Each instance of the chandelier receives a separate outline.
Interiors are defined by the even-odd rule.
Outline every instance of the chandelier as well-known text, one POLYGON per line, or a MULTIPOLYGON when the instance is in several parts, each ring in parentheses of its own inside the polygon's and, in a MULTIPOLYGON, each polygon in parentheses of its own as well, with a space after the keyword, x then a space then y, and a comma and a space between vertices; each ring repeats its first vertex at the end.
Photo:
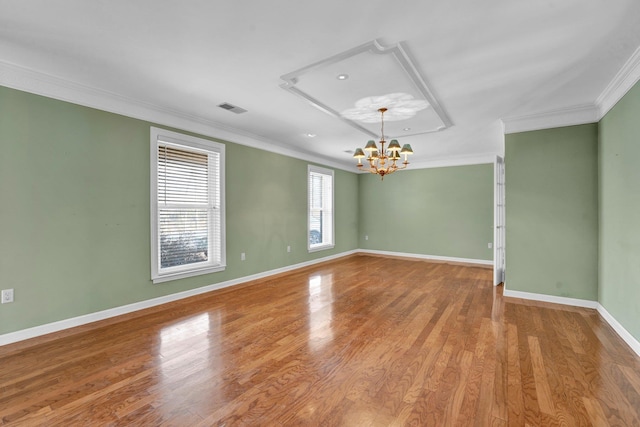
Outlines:
POLYGON ((368 172, 380 175, 382 180, 385 176, 395 172, 395 171, 405 169, 409 163, 407 159, 409 155, 414 154, 410 144, 405 144, 401 147, 397 140, 393 139, 389 142, 389 146, 385 149, 386 142, 384 138, 384 114, 388 108, 378 108, 381 115, 381 137, 379 142, 380 147, 377 146, 374 140, 369 140, 364 149, 357 148, 353 156, 359 160, 357 166, 359 170, 364 170, 364 165, 361 160, 366 157, 366 159, 369 163, 368 172), (404 160, 399 166, 397 162, 401 160, 401 155, 404 155, 404 160))

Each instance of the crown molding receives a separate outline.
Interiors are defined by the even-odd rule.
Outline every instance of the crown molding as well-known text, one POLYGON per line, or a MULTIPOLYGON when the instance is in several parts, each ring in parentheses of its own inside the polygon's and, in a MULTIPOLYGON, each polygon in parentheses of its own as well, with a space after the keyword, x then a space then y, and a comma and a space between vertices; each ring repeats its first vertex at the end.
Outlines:
MULTIPOLYGON (((460 156, 445 158, 416 162, 411 162, 405 171, 436 168, 461 166, 487 164, 495 164, 497 156, 503 156, 503 154, 495 153, 485 153, 472 156, 460 156)), ((356 173, 361 174, 371 174, 367 169, 364 170, 357 170, 356 173)))
POLYGON ((603 118, 616 104, 640 79, 640 46, 631 56, 596 100, 596 104, 599 109, 599 119, 603 118))
POLYGON ((616 104, 640 79, 640 47, 638 47, 599 96, 593 104, 584 104, 535 114, 502 118, 505 134, 576 125, 599 122, 616 104))
POLYGON ((156 105, 86 85, 81 84, 27 68, 0 61, 0 85, 10 88, 121 115, 149 122, 156 125, 172 127, 209 137, 271 152, 302 160, 318 163, 346 171, 353 172, 350 166, 332 159, 290 149, 258 135, 236 129, 202 117, 186 114, 180 111, 156 105))
POLYGON ((408 168, 415 169, 423 169, 444 167, 486 164, 495 164, 496 156, 501 155, 497 153, 487 153, 471 156, 461 156, 439 159, 411 163, 408 168))
POLYGON ((502 119, 505 133, 506 134, 569 126, 599 122, 599 108, 593 104, 583 104, 529 115, 509 117, 502 119))

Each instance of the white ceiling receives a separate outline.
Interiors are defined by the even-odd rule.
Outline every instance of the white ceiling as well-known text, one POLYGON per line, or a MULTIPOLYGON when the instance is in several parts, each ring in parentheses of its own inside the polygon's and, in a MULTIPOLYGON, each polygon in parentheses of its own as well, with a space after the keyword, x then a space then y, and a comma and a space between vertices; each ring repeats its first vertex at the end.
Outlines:
MULTIPOLYGON (((280 87, 283 76, 374 40, 389 47, 402 43, 414 64, 453 125, 441 131, 397 138, 401 144, 410 143, 414 150, 413 163, 491 156, 503 151, 502 119, 591 106, 640 45, 640 0, 402 0, 398 1, 356 0, 295 1, 163 0, 0 0, 0 62, 77 84, 76 88, 98 89, 145 106, 208 125, 208 134, 232 140, 265 142, 286 153, 352 167, 355 163, 345 151, 364 146, 369 136, 280 87), (238 115, 216 106, 226 101, 249 111, 238 115)), ((354 105, 353 93, 335 84, 326 86, 327 96, 342 105, 354 105)), ((371 87, 369 95, 382 95, 389 91, 375 87, 371 87)), ((358 74, 367 70, 356 67, 343 72, 358 74)))

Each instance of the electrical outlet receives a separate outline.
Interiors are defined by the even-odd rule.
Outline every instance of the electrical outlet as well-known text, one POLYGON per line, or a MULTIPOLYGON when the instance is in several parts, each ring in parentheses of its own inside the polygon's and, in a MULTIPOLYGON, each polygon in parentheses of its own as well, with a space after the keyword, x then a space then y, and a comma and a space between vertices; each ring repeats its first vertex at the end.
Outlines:
POLYGON ((287 247, 287 252, 290 253, 291 251, 291 247, 289 244, 287 247))
POLYGON ((14 298, 14 290, 12 289, 1 290, 1 302, 2 304, 9 303, 13 302, 14 298))
POLYGON ((492 249, 492 243, 488 243, 488 249, 492 249))
POLYGON ((368 240, 368 235, 365 235, 365 240, 368 240))
POLYGON ((246 260, 246 256, 244 252, 242 252, 240 257, 241 261, 245 261, 246 260))

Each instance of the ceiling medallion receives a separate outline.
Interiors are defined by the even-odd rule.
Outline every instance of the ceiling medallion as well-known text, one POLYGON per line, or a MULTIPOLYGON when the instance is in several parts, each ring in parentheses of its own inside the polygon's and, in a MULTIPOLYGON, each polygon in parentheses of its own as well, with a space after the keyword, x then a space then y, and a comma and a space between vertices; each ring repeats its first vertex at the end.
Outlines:
POLYGON ((369 140, 364 149, 359 148, 355 150, 353 157, 358 159, 357 167, 363 171, 362 157, 369 162, 368 172, 380 175, 381 179, 395 171, 404 169, 409 165, 408 156, 414 153, 409 143, 401 147, 397 139, 393 139, 389 142, 389 146, 385 149, 385 139, 384 126, 385 112, 388 121, 397 121, 410 119, 415 116, 417 112, 429 107, 427 100, 415 99, 412 95, 400 92, 377 96, 372 96, 360 99, 355 103, 355 107, 346 110, 341 113, 341 117, 366 123, 372 123, 377 122, 379 116, 381 123, 381 135, 378 148, 374 140, 369 140), (404 162, 398 165, 401 155, 404 155, 404 162), (368 153, 367 157, 364 151, 368 153))
POLYGON ((387 121, 399 121, 413 118, 417 112, 425 109, 429 107, 429 103, 425 100, 421 99, 416 99, 410 94, 399 92, 376 96, 371 96, 360 99, 355 103, 355 107, 342 111, 341 116, 347 119, 367 123, 376 123, 379 119, 379 108, 386 108, 387 113, 386 118, 387 121))

